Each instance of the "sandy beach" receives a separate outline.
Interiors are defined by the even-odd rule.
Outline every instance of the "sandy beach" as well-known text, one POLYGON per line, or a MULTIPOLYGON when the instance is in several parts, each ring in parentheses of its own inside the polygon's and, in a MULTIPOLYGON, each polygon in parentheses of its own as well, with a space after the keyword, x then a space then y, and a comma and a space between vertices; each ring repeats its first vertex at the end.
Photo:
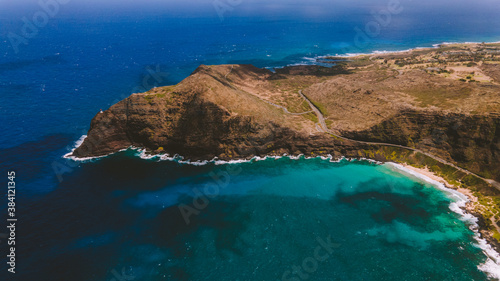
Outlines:
POLYGON ((423 168, 419 168, 406 164, 399 164, 401 165, 408 169, 423 175, 434 180, 439 182, 443 184, 448 188, 456 190, 461 193, 465 195, 469 198, 470 202, 468 204, 474 203, 478 202, 478 198, 473 194, 471 190, 453 185, 448 182, 444 179, 428 169, 427 167, 423 168))
MULTIPOLYGON (((456 185, 451 184, 444 179, 428 169, 427 167, 423 168, 419 168, 403 163, 397 163, 406 169, 424 176, 430 179, 443 184, 447 188, 455 190, 468 198, 468 202, 461 208, 465 213, 474 216, 477 220, 474 225, 471 225, 471 229, 477 234, 476 240, 478 240, 478 245, 482 248, 486 255, 490 257, 490 260, 484 265, 491 268, 497 268, 500 262, 500 243, 494 238, 491 230, 489 230, 485 222, 486 219, 475 209, 479 206, 481 206, 477 198, 470 189, 454 186, 456 185)), ((496 272, 495 269, 492 271, 496 272)))

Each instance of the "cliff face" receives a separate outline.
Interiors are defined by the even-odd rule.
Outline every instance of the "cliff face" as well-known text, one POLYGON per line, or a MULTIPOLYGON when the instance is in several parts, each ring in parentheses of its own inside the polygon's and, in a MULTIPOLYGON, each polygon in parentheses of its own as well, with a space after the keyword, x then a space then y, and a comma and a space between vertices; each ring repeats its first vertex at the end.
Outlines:
POLYGON ((500 180, 500 115, 467 115, 452 113, 447 114, 431 111, 418 111, 408 110, 386 120, 366 130, 358 131, 344 132, 344 135, 354 139, 379 142, 392 143, 417 148, 431 153, 451 162, 457 163, 461 167, 485 177, 500 180))
MULTIPOLYGON (((190 160, 230 159, 269 155, 327 155, 384 159, 383 155, 374 155, 370 152, 380 147, 361 143, 354 140, 396 144, 419 149, 437 156, 487 178, 500 180, 500 87, 494 83, 478 85, 440 78, 424 72, 411 69, 402 74, 377 67, 355 71, 342 66, 326 69, 315 67, 288 67, 275 73, 248 65, 223 65, 219 66, 200 66, 193 74, 177 85, 152 89, 150 92, 134 94, 94 117, 87 138, 72 154, 76 157, 102 156, 133 146, 147 149, 151 153, 179 154, 190 160), (321 112, 330 130, 350 140, 333 137, 322 130, 315 112, 299 93, 301 89, 321 112)), ((489 74, 495 67, 488 66, 489 74)))
MULTIPOLYGON (((179 154, 190 160, 204 160, 216 157, 223 159, 246 158, 254 156, 274 155, 323 154, 331 153, 340 156, 343 152, 347 155, 354 153, 357 147, 352 144, 335 141, 325 134, 317 132, 313 134, 308 133, 301 127, 290 125, 297 116, 283 116, 283 110, 247 93, 228 85, 223 76, 228 67, 220 67, 216 70, 203 66, 177 87, 168 87, 155 89, 147 93, 133 95, 94 117, 86 139, 72 154, 77 157, 101 156, 132 146, 146 148, 152 153, 167 153, 171 155, 179 154)), ((246 79, 250 76, 263 71, 250 66, 233 66, 230 71, 246 79)), ((304 120, 310 125, 315 125, 312 121, 304 120)), ((258 76, 250 79, 259 80, 258 76)))

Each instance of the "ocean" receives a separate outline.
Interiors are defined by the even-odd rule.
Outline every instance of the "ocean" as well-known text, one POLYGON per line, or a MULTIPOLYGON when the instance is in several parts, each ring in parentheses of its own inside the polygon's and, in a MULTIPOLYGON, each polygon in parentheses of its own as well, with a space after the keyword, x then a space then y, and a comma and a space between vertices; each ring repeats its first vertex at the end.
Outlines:
MULTIPOLYGON (((93 115, 133 93, 180 82, 201 64, 250 64, 269 68, 300 64, 314 64, 324 56, 404 50, 447 42, 500 42, 500 1, 366 1, 261 1, 189 1, 177 5, 176 1, 116 2, 53 1, 49 8, 34 1, 25 0, 18 3, 0 1, 0 148, 3 194, 7 191, 7 171, 16 172, 16 274, 8 273, 7 227, 0 229, 0 280, 418 280, 485 280, 500 275, 499 268, 485 254, 485 245, 475 236, 473 219, 460 213, 458 206, 465 201, 459 195, 390 164, 381 165, 367 161, 290 157, 195 165, 176 160, 149 158, 132 149, 99 159, 77 162, 63 158, 87 132, 93 115)), ((7 218, 7 195, 0 205, 2 226, 7 218)))

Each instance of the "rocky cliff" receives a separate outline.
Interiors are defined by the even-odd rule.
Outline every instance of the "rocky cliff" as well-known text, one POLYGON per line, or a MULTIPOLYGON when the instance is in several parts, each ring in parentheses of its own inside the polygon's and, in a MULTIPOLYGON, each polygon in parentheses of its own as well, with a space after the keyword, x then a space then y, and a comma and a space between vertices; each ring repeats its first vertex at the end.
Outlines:
POLYGON ((243 81, 247 84, 263 82, 273 73, 246 65, 236 66, 200 67, 192 75, 177 86, 154 89, 146 93, 134 94, 103 112, 98 114, 93 118, 87 138, 72 154, 77 157, 101 156, 133 146, 145 148, 151 153, 167 153, 171 155, 179 154, 187 159, 196 160, 204 160, 216 157, 222 159, 247 158, 258 156, 292 154, 320 155, 331 153, 337 156, 346 155, 357 156, 355 144, 336 140, 323 133, 317 132, 312 121, 297 115, 287 115, 279 106, 230 84, 243 81), (230 80, 224 76, 228 73, 237 77, 230 80))
POLYGON ((487 178, 492 178, 500 182, 500 115, 468 115, 452 113, 446 114, 433 111, 420 111, 408 110, 401 113, 365 130, 359 131, 345 131, 344 135, 355 139, 398 144, 416 148, 438 155, 444 159, 456 163, 461 167, 487 178))
MULTIPOLYGON (((465 81, 456 77, 458 71, 429 72, 425 62, 426 56, 439 57, 436 50, 417 54, 363 57, 339 63, 330 68, 315 66, 288 67, 274 72, 248 65, 201 66, 178 85, 156 88, 144 93, 134 94, 93 118, 87 138, 72 154, 76 157, 102 156, 133 146, 147 149, 151 153, 177 154, 193 160, 249 158, 253 156, 276 155, 326 155, 360 157, 374 155, 368 151, 378 149, 379 145, 362 143, 355 140, 396 144, 418 149, 435 155, 485 177, 500 181, 500 86, 497 81, 500 65, 483 61, 472 68, 473 75, 484 80, 479 82, 465 81), (298 92, 303 92, 324 117, 330 131, 347 139, 335 137, 321 130, 317 115, 298 92), (397 68, 391 67, 391 61, 399 63, 397 68), (412 67, 401 66, 401 60, 412 67)), ((444 60, 442 67, 463 69, 444 60)), ((373 158, 384 159, 383 154, 373 158)))

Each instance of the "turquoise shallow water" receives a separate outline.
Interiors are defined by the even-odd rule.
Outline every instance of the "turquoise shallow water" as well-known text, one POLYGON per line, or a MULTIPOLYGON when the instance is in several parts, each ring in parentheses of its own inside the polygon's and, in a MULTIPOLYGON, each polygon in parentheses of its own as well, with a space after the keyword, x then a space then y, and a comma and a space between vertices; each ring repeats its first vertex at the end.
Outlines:
POLYGON ((193 174, 188 178, 176 176, 168 186, 126 197, 124 208, 134 208, 148 218, 138 224, 142 230, 137 233, 146 239, 132 243, 122 250, 119 261, 113 267, 126 268, 127 272, 144 280, 217 280, 487 280, 486 274, 477 269, 487 258, 477 246, 469 227, 448 207, 453 200, 442 191, 420 180, 400 174, 390 166, 374 164, 364 161, 332 163, 328 160, 314 159, 294 160, 283 158, 248 163, 193 167, 181 166, 164 171, 170 175, 178 169, 189 169, 193 174))

